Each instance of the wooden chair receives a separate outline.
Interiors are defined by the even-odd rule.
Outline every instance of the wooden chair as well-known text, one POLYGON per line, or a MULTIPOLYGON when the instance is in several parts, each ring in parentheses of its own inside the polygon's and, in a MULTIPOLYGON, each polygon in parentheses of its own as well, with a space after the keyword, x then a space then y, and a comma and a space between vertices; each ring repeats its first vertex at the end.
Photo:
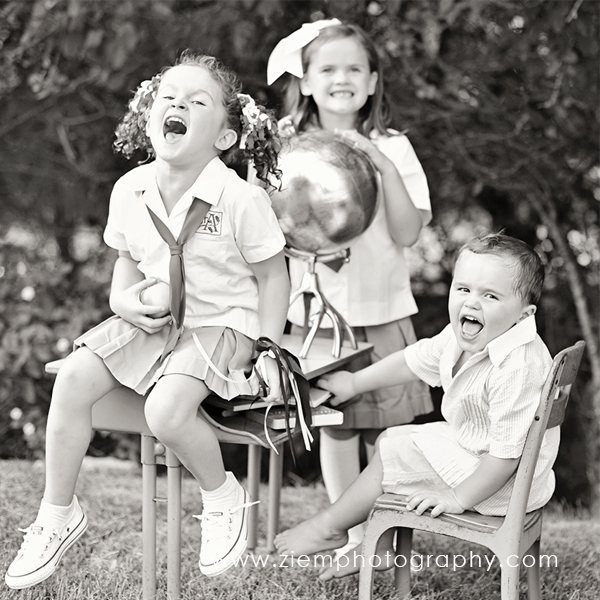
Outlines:
MULTIPOLYGON (((501 564, 501 600, 519 600, 519 571, 523 556, 532 555, 536 559, 531 566, 526 563, 528 578, 528 594, 530 600, 541 600, 539 556, 543 508, 526 514, 526 508, 534 472, 544 433, 548 429, 560 425, 563 421, 570 390, 576 376, 585 345, 584 341, 580 341, 557 354, 543 388, 540 403, 527 437, 516 475, 514 487, 505 517, 484 516, 469 510, 460 515, 443 514, 433 519, 427 510, 422 516, 406 510, 406 496, 384 494, 378 498, 371 512, 366 529, 362 550, 364 558, 374 556, 378 540, 383 533, 391 528, 397 528, 397 542, 395 566, 395 586, 402 598, 410 594, 410 564, 413 530, 420 530, 453 537, 482 545, 494 552, 501 564)), ((361 565, 359 581, 359 600, 371 600, 374 568, 366 558, 361 565)))
MULTIPOLYGON (((143 551, 142 574, 142 598, 146 600, 156 599, 157 567, 157 502, 167 503, 167 597, 173 600, 181 596, 181 490, 182 468, 177 456, 154 437, 147 424, 144 413, 145 398, 126 388, 117 388, 98 401, 92 408, 92 429, 100 431, 132 433, 141 435, 142 491, 142 539, 143 551), (167 497, 157 497, 157 465, 165 465, 167 473, 167 497)), ((274 449, 267 442, 263 425, 247 418, 243 412, 223 418, 222 409, 206 407, 202 405, 198 414, 212 426, 220 443, 248 445, 248 467, 247 488, 251 500, 258 500, 260 477, 262 448, 269 448, 268 508, 266 550, 275 551, 274 538, 279 528, 280 495, 283 473, 283 445, 288 433, 277 430, 269 430, 274 449)), ((315 380, 322 375, 345 365, 353 359, 370 353, 372 346, 367 343, 358 343, 356 348, 343 347, 338 357, 332 356, 328 339, 316 339, 307 357, 300 361, 305 376, 310 380, 315 380)), ((255 550, 258 544, 258 504, 249 509, 248 550, 255 550)), ((284 335, 282 345, 297 356, 303 342, 301 336, 284 335)), ((46 373, 56 374, 65 360, 61 359, 46 364, 46 373)))

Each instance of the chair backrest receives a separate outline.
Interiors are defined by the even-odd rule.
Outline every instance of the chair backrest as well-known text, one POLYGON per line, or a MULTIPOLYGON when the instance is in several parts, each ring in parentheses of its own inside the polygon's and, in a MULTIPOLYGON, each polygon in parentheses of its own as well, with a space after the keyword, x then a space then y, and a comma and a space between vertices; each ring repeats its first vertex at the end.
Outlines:
POLYGON ((514 486, 508 508, 506 521, 511 522, 517 531, 521 531, 523 524, 532 481, 544 434, 547 429, 562 424, 571 388, 577 374, 585 346, 585 342, 579 340, 576 344, 559 352, 554 359, 542 390, 540 404, 528 433, 515 478, 514 486))

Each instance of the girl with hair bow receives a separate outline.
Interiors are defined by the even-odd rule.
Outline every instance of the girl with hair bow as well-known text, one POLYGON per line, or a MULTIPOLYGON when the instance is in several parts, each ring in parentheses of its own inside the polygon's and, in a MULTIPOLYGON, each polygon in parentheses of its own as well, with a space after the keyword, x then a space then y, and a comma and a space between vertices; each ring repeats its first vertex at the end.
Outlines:
MULTIPOLYGON (((431 208, 426 177, 409 139, 403 134, 388 127, 388 107, 384 93, 383 78, 377 48, 361 28, 332 19, 306 24, 278 43, 269 58, 266 76, 270 85, 286 73, 284 104, 285 117, 279 123, 282 135, 292 136, 322 129, 339 133, 368 155, 379 172, 382 200, 371 226, 353 243, 351 258, 337 272, 320 262, 316 266, 322 292, 352 327, 357 339, 373 343, 372 361, 377 361, 417 341, 410 317, 418 311, 411 289, 405 249, 415 243, 421 230, 431 219, 431 208)), ((338 405, 344 412, 344 425, 321 428, 320 445, 321 470, 330 500, 334 502, 360 473, 359 447, 362 439, 370 459, 378 435, 387 427, 409 423, 417 416, 433 411, 429 388, 422 382, 415 382, 366 393, 338 405)), ((307 268, 306 262, 291 258, 289 264, 293 290, 298 287, 307 268)), ((297 327, 304 323, 303 303, 293 303, 287 318, 297 327)), ((351 529, 348 543, 339 554, 362 543, 361 526, 351 529)), ((367 366, 363 361, 358 361, 351 370, 367 366)))

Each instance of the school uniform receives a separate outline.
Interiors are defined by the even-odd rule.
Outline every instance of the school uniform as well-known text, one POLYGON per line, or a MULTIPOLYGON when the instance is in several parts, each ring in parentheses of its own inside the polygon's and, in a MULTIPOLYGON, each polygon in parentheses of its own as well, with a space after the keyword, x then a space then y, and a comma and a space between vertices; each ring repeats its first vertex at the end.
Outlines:
POLYGON ((186 308, 183 333, 172 353, 161 363, 160 358, 169 331, 168 327, 151 335, 115 316, 78 338, 74 344, 88 346, 102 358, 117 380, 141 394, 146 393, 162 374, 183 373, 202 379, 211 390, 225 398, 258 391, 246 379, 254 341, 260 333, 258 286, 250 264, 271 258, 283 249, 285 241, 265 191, 244 181, 216 157, 205 168, 167 216, 156 182, 155 162, 137 167, 118 180, 113 189, 104 240, 110 247, 130 253, 144 276, 169 283, 169 246, 161 237, 151 219, 147 207, 152 209, 177 239, 194 196, 211 205, 200 227, 185 245, 183 253, 186 277, 186 308), (237 384, 228 383, 216 376, 198 350, 192 334, 198 338, 207 355, 223 374, 237 380, 237 384))
MULTIPOLYGON (((491 342, 481 351, 473 356, 452 376, 452 370, 462 352, 449 325, 437 336, 419 341, 405 350, 406 364, 418 377, 432 386, 442 386, 444 393, 441 408, 445 421, 413 426, 390 428, 380 447, 384 472, 383 490, 393 493, 405 493, 407 486, 422 481, 435 481, 438 477, 451 487, 455 487, 475 471, 486 453, 501 459, 513 459, 521 456, 527 434, 539 404, 542 387, 552 362, 550 353, 536 331, 535 317, 531 315, 491 342)), ((552 467, 558 453, 560 427, 546 430, 535 470, 527 511, 538 509, 551 498, 556 483, 552 467)), ((500 490, 474 507, 480 514, 505 515, 514 481, 514 475, 500 490)))
MULTIPOLYGON (((381 197, 373 222, 350 246, 350 260, 336 272, 322 263, 315 264, 322 293, 352 327, 358 340, 373 343, 372 359, 356 360, 348 370, 355 371, 415 342, 416 337, 410 316, 417 313, 418 309, 411 290, 410 275, 404 248, 399 248, 391 238, 388 228, 384 201, 381 197)), ((433 408, 429 389, 422 381, 363 394, 344 405, 344 423, 339 428, 360 429, 383 429, 390 426, 411 422, 416 416, 431 412, 433 408)), ((401 176, 412 202, 421 212, 424 226, 431 220, 431 207, 426 177, 412 145, 406 136, 390 129, 390 138, 373 131, 370 137, 372 142, 393 162, 401 176)), ((298 287, 308 264, 300 260, 290 259, 290 276, 293 290, 298 287)), ((288 319, 296 326, 304 324, 304 310, 302 302, 297 301, 290 308, 288 319)), ((326 319, 322 327, 331 327, 326 319)), ((329 335, 321 330, 320 335, 329 335)))

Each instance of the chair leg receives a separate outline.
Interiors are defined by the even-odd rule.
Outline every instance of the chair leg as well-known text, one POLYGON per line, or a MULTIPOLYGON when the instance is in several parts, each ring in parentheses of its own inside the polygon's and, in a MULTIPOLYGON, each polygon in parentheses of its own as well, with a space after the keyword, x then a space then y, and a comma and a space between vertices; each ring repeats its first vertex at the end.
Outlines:
POLYGON ((501 567, 501 600, 519 600, 519 580, 520 566, 519 559, 514 555, 510 555, 510 564, 505 560, 501 567))
POLYGON ((173 451, 168 448, 166 450, 167 482, 168 489, 167 501, 167 600, 178 600, 181 596, 181 521, 182 505, 181 496, 182 474, 181 463, 173 451))
POLYGON ((268 519, 267 526, 267 550, 271 553, 275 551, 274 539, 278 532, 279 527, 280 498, 283 475, 283 443, 277 446, 278 453, 271 449, 269 455, 269 484, 268 482, 269 492, 268 519))
POLYGON ((395 581, 395 587, 398 592, 401 599, 410 596, 411 586, 410 582, 411 566, 412 538, 413 534, 413 529, 402 527, 397 527, 397 543, 395 563, 395 571, 394 575, 395 581), (403 559, 398 559, 401 555, 403 559))
POLYGON ((389 529, 389 525, 381 521, 377 518, 377 512, 368 519, 368 521, 363 540, 361 552, 364 559, 361 563, 359 574, 359 579, 358 600, 372 600, 372 590, 374 574, 374 569, 373 562, 368 557, 375 556, 378 542, 382 534, 389 529))
POLYGON ((529 600, 541 600, 540 560, 540 541, 538 538, 532 545, 527 555, 535 558, 535 562, 530 567, 527 563, 528 594, 529 600))
POLYGON ((155 502, 156 492, 156 462, 154 448, 155 440, 152 436, 142 435, 141 440, 142 484, 143 489, 142 496, 142 548, 143 552, 142 571, 142 581, 143 599, 148 600, 156 597, 156 506, 155 502))
MULTIPOLYGON (((262 447, 257 445, 248 445, 247 472, 247 484, 249 496, 252 502, 259 500, 259 489, 261 466, 261 455, 262 447)), ((257 547, 258 531, 258 521, 259 505, 254 505, 249 508, 248 541, 247 549, 253 550, 257 547)))

